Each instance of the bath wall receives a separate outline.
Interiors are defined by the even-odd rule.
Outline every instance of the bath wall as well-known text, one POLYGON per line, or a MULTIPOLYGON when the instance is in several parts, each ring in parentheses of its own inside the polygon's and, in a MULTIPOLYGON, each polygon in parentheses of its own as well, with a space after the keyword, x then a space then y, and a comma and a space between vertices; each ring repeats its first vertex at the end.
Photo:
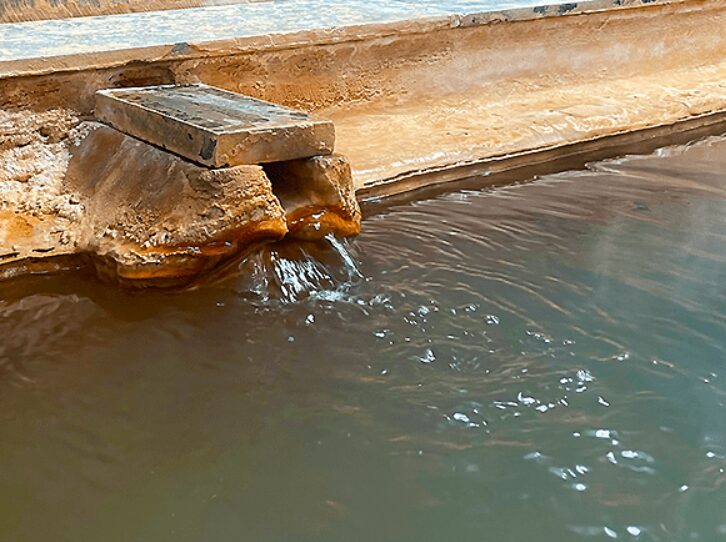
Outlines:
MULTIPOLYGON (((130 28, 116 34, 110 45, 86 52, 27 44, 28 51, 49 51, 38 55, 19 53, 0 60, 0 184, 4 191, 0 207, 0 262, 27 262, 76 254, 88 246, 83 219, 92 205, 71 182, 69 163, 88 138, 86 121, 94 116, 94 92, 105 88, 200 82, 307 111, 335 121, 336 152, 346 156, 345 168, 332 168, 345 177, 345 191, 330 191, 348 199, 393 194, 471 175, 493 176, 519 167, 548 163, 583 152, 622 151, 621 145, 726 127, 726 3, 721 0, 592 0, 587 2, 477 14, 427 17, 380 24, 351 25, 202 42, 164 40, 163 31, 143 46, 118 48, 118 36, 134 36, 146 30, 130 28)), ((273 187, 258 170, 246 172, 271 200, 273 187)), ((130 24, 148 16, 114 17, 114 25, 130 24)), ((103 226, 100 236, 111 235, 116 229, 103 226)), ((130 178, 148 177, 135 173, 126 173, 130 178)), ((349 212, 358 227, 360 216, 349 212)), ((293 200, 287 192, 278 199, 293 200)))
POLYGON ((148 11, 152 11, 210 6, 261 0, 0 0, 0 23, 10 23, 59 18, 104 15, 148 11))
POLYGON ((187 43, 5 62, 0 62, 0 108, 42 111, 54 108, 72 109, 80 118, 93 114, 93 93, 100 88, 176 83, 201 82, 331 117, 336 123, 339 151, 350 157, 358 189, 419 173, 519 153, 571 144, 714 114, 726 109, 726 3, 720 0, 622 2, 592 2, 468 16, 440 17, 376 25, 250 37, 203 43, 187 43))

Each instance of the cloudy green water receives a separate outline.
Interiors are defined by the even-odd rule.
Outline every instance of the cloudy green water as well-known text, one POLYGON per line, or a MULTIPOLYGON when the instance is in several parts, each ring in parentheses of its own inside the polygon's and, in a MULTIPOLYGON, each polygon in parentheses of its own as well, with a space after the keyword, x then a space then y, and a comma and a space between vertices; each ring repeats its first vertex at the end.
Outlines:
POLYGON ((460 189, 428 199, 369 206, 363 234, 347 245, 361 276, 351 271, 332 247, 303 247, 317 259, 307 263, 299 247, 282 247, 245 263, 244 276, 184 294, 124 294, 82 275, 17 281, 0 285, 0 535, 2 542, 169 541, 587 541, 591 540, 716 541, 726 536, 726 139, 709 139, 693 145, 596 164, 586 170, 545 177, 532 183, 493 189, 460 189))

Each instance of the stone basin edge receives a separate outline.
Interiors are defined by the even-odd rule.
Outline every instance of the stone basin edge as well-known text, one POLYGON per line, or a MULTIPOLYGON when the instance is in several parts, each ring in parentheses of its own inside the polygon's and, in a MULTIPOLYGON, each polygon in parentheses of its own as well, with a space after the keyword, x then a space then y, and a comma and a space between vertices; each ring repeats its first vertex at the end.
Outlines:
MULTIPOLYGON (((356 202, 386 197, 476 175, 478 184, 499 183, 497 174, 512 175, 529 167, 549 168, 565 159, 597 159, 630 152, 628 145, 670 145, 672 136, 700 136, 726 132, 726 39, 720 31, 726 18, 726 4, 711 0, 592 0, 583 3, 469 15, 459 15, 259 36, 176 49, 175 54, 147 61, 134 49, 99 54, 96 64, 25 75, 0 76, 2 106, 0 149, 8 159, 1 173, 10 188, 0 224, 0 276, 17 273, 4 264, 21 264, 20 274, 37 272, 42 261, 55 262, 79 253, 95 254, 99 274, 145 284, 147 278, 158 280, 166 252, 145 246, 171 247, 180 264, 192 274, 207 273, 209 262, 236 257, 242 244, 234 218, 249 215, 263 235, 274 239, 288 232, 302 238, 321 235, 321 226, 355 236, 361 225, 356 202), (202 194, 189 235, 176 237, 178 216, 170 208, 167 223, 143 237, 125 229, 130 217, 87 211, 109 194, 117 199, 111 209, 125 209, 127 184, 114 179, 158 178, 139 169, 160 160, 129 160, 139 171, 109 172, 109 182, 87 190, 73 179, 97 179, 97 175, 67 175, 70 165, 94 112, 92 96, 98 89, 204 83, 332 120, 340 134, 335 151, 346 157, 326 162, 305 162, 280 172, 250 168, 209 175, 177 164, 176 193, 202 194), (275 228, 253 217, 260 212, 242 206, 244 189, 257 186, 259 202, 266 198, 275 228), (209 243, 197 236, 209 223, 220 231, 209 243), (215 204, 215 189, 228 204, 223 215, 215 204), (15 230, 27 237, 26 245, 13 243, 15 230), (116 220, 97 224, 82 216, 116 220), (217 245, 234 241, 231 251, 217 245), (111 55, 119 64, 103 64, 111 55), (321 207, 328 214, 319 221, 321 207)), ((154 149, 139 146, 138 156, 153 157, 154 149)), ((150 185, 142 188, 152 201, 158 192, 150 185)), ((149 218, 168 209, 150 206, 149 218)), ((125 139, 124 148, 139 144, 125 139)), ((40 59, 51 63, 67 57, 40 59)))
POLYGON ((149 64, 168 61, 179 61, 228 56, 239 54, 290 49, 313 45, 323 45, 359 41, 395 35, 420 34, 448 28, 461 28, 585 14, 683 4, 692 4, 696 10, 704 0, 586 0, 578 2, 564 2, 528 7, 457 14, 428 16, 383 23, 357 24, 280 33, 275 33, 207 41, 188 41, 140 47, 18 59, 0 59, 0 79, 6 79, 112 68, 123 66, 133 62, 149 64))

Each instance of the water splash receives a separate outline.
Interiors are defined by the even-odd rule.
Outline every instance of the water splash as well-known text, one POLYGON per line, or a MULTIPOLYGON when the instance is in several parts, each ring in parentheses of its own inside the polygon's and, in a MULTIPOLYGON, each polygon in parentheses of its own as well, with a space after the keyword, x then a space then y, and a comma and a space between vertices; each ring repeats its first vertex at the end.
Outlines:
POLYGON ((349 281, 362 278, 364 278, 358 266, 349 249, 350 245, 347 240, 340 240, 332 234, 325 235, 325 240, 330 244, 333 250, 337 253, 340 258, 349 281))
POLYGON ((321 240, 314 242, 286 241, 267 246, 243 260, 239 267, 240 274, 236 287, 239 293, 263 304, 292 304, 311 297, 330 300, 343 300, 352 285, 364 277, 352 251, 350 241, 339 239, 330 234, 321 240))

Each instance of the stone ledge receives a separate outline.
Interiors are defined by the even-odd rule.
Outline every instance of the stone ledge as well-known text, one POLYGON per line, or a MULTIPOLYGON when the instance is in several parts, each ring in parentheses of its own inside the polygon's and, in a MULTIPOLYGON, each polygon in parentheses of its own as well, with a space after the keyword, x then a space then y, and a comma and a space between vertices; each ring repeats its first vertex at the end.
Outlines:
POLYGON ((282 107, 274 104, 206 85, 196 84, 101 90, 96 93, 95 117, 120 131, 170 151, 198 164, 216 168, 283 161, 333 153, 335 138, 334 126, 329 120, 315 119, 305 112, 282 107))
POLYGON ((358 0, 327 2, 320 0, 288 0, 269 8, 262 4, 246 4, 173 12, 136 13, 79 19, 42 21, 30 23, 0 25, 0 78, 36 76, 62 72, 112 68, 135 62, 149 63, 198 59, 237 54, 295 48, 302 46, 332 44, 396 35, 425 33, 445 28, 467 27, 600 12, 678 4, 691 5, 697 10, 703 0, 587 0, 580 2, 558 2, 544 6, 523 0, 524 7, 511 9, 489 9, 485 2, 479 10, 475 3, 402 1, 392 4, 381 0, 380 4, 358 0), (148 28, 163 28, 167 31, 148 32, 148 28), (110 27, 114 29, 112 36, 106 37, 110 27))

